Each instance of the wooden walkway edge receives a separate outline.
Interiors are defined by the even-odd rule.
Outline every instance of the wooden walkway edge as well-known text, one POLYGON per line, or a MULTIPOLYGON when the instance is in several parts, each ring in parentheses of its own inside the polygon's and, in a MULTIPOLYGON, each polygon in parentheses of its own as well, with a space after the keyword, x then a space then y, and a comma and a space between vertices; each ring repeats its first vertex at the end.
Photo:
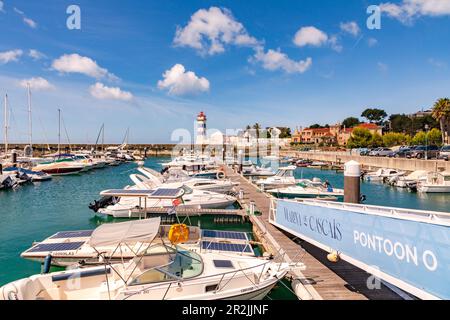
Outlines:
POLYGON ((301 288, 303 299, 322 300, 397 300, 402 298, 382 283, 377 289, 369 289, 367 283, 371 279, 371 275, 360 269, 344 261, 332 263, 326 259, 327 252, 301 240, 300 244, 293 240, 291 236, 278 229, 269 222, 270 196, 260 190, 246 179, 229 168, 226 168, 226 174, 232 181, 241 183, 239 187, 244 190, 244 197, 241 201, 244 206, 248 206, 250 201, 254 201, 262 216, 249 216, 253 224, 255 234, 268 250, 278 258, 282 257, 285 262, 302 262, 307 268, 302 271, 296 271, 293 276, 295 280, 299 280, 303 287, 301 288))

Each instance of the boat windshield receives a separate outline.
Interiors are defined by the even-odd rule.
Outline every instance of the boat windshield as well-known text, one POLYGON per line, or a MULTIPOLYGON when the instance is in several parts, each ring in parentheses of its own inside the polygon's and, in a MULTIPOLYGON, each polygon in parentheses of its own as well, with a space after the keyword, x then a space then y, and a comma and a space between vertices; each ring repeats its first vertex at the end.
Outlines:
POLYGON ((155 283, 169 281, 189 279, 201 275, 203 271, 203 262, 200 256, 196 253, 181 249, 174 251, 169 248, 166 249, 170 250, 163 253, 151 253, 144 256, 141 262, 141 272, 144 268, 144 271, 130 281, 130 285, 139 285, 155 283))
POLYGON ((187 186, 185 185, 184 185, 181 187, 184 191, 185 196, 187 194, 192 194, 193 192, 193 190, 187 186))

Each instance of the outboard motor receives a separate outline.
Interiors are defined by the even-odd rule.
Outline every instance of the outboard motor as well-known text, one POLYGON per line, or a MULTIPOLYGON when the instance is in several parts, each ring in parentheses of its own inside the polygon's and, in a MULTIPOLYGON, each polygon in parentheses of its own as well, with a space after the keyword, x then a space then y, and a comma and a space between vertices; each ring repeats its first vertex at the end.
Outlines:
POLYGON ((103 197, 98 200, 94 200, 94 202, 90 203, 88 207, 95 212, 98 212, 99 209, 106 208, 107 206, 116 204, 119 200, 120 199, 112 196, 106 196, 104 197, 103 197))

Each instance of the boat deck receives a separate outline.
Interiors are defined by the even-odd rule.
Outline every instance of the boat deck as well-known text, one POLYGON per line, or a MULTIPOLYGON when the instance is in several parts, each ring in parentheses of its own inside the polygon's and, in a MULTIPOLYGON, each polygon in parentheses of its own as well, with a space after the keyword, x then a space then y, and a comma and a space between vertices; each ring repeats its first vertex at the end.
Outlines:
POLYGON ((388 300, 403 299, 382 283, 380 289, 370 290, 366 284, 371 275, 360 269, 344 261, 332 263, 327 260, 328 253, 306 242, 301 242, 301 245, 291 237, 269 223, 270 197, 230 168, 226 168, 227 176, 233 181, 239 183, 244 192, 244 198, 240 201, 243 208, 248 207, 251 201, 255 202, 257 210, 261 212, 260 216, 250 216, 254 229, 255 234, 264 245, 265 249, 275 256, 288 262, 301 262, 306 266, 305 270, 295 272, 293 276, 302 283, 306 292, 302 295, 304 299, 327 300, 388 300))

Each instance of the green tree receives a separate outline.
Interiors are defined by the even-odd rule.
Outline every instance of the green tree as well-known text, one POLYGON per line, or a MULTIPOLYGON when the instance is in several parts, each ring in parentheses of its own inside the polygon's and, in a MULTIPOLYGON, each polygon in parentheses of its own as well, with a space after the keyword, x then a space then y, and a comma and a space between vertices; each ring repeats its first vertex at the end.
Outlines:
POLYGON ((372 135, 370 131, 364 128, 355 128, 352 133, 352 135, 349 140, 347 144, 347 147, 352 149, 355 148, 363 148, 368 147, 370 142, 372 138, 372 135))
POLYGON ((348 117, 342 122, 342 126, 346 127, 347 128, 352 128, 360 124, 361 123, 359 119, 355 117, 348 117))
POLYGON ((260 133, 261 127, 259 123, 255 123, 253 126, 254 131, 255 129, 256 134, 256 138, 259 138, 260 137, 260 133))
POLYGON ((375 108, 369 108, 364 111, 361 116, 364 118, 368 119, 370 123, 376 123, 381 125, 386 117, 387 117, 387 113, 384 110, 375 108))
POLYGON ((425 144, 427 140, 427 136, 425 132, 421 131, 415 135, 411 141, 411 144, 416 145, 425 145, 425 144))
POLYGON ((402 133, 391 132, 386 134, 382 137, 384 145, 388 147, 390 147, 402 145, 407 145, 411 142, 411 137, 409 135, 402 133))
POLYGON ((291 133, 291 128, 281 128, 280 139, 289 138, 293 135, 291 133))
MULTIPOLYGON (((440 125, 442 141, 446 142, 445 131, 445 123, 450 120, 450 99, 448 98, 441 98, 435 102, 433 109, 433 118, 437 120, 438 121, 440 125)), ((447 136, 449 136, 450 132, 447 131, 447 136)))
POLYGON ((368 146, 372 148, 375 148, 384 146, 384 144, 382 136, 376 133, 374 134, 373 134, 369 142, 368 146))
POLYGON ((432 129, 432 130, 428 132, 427 137, 427 143, 430 145, 441 145, 443 141, 442 139, 442 135, 441 131, 435 128, 432 129))

